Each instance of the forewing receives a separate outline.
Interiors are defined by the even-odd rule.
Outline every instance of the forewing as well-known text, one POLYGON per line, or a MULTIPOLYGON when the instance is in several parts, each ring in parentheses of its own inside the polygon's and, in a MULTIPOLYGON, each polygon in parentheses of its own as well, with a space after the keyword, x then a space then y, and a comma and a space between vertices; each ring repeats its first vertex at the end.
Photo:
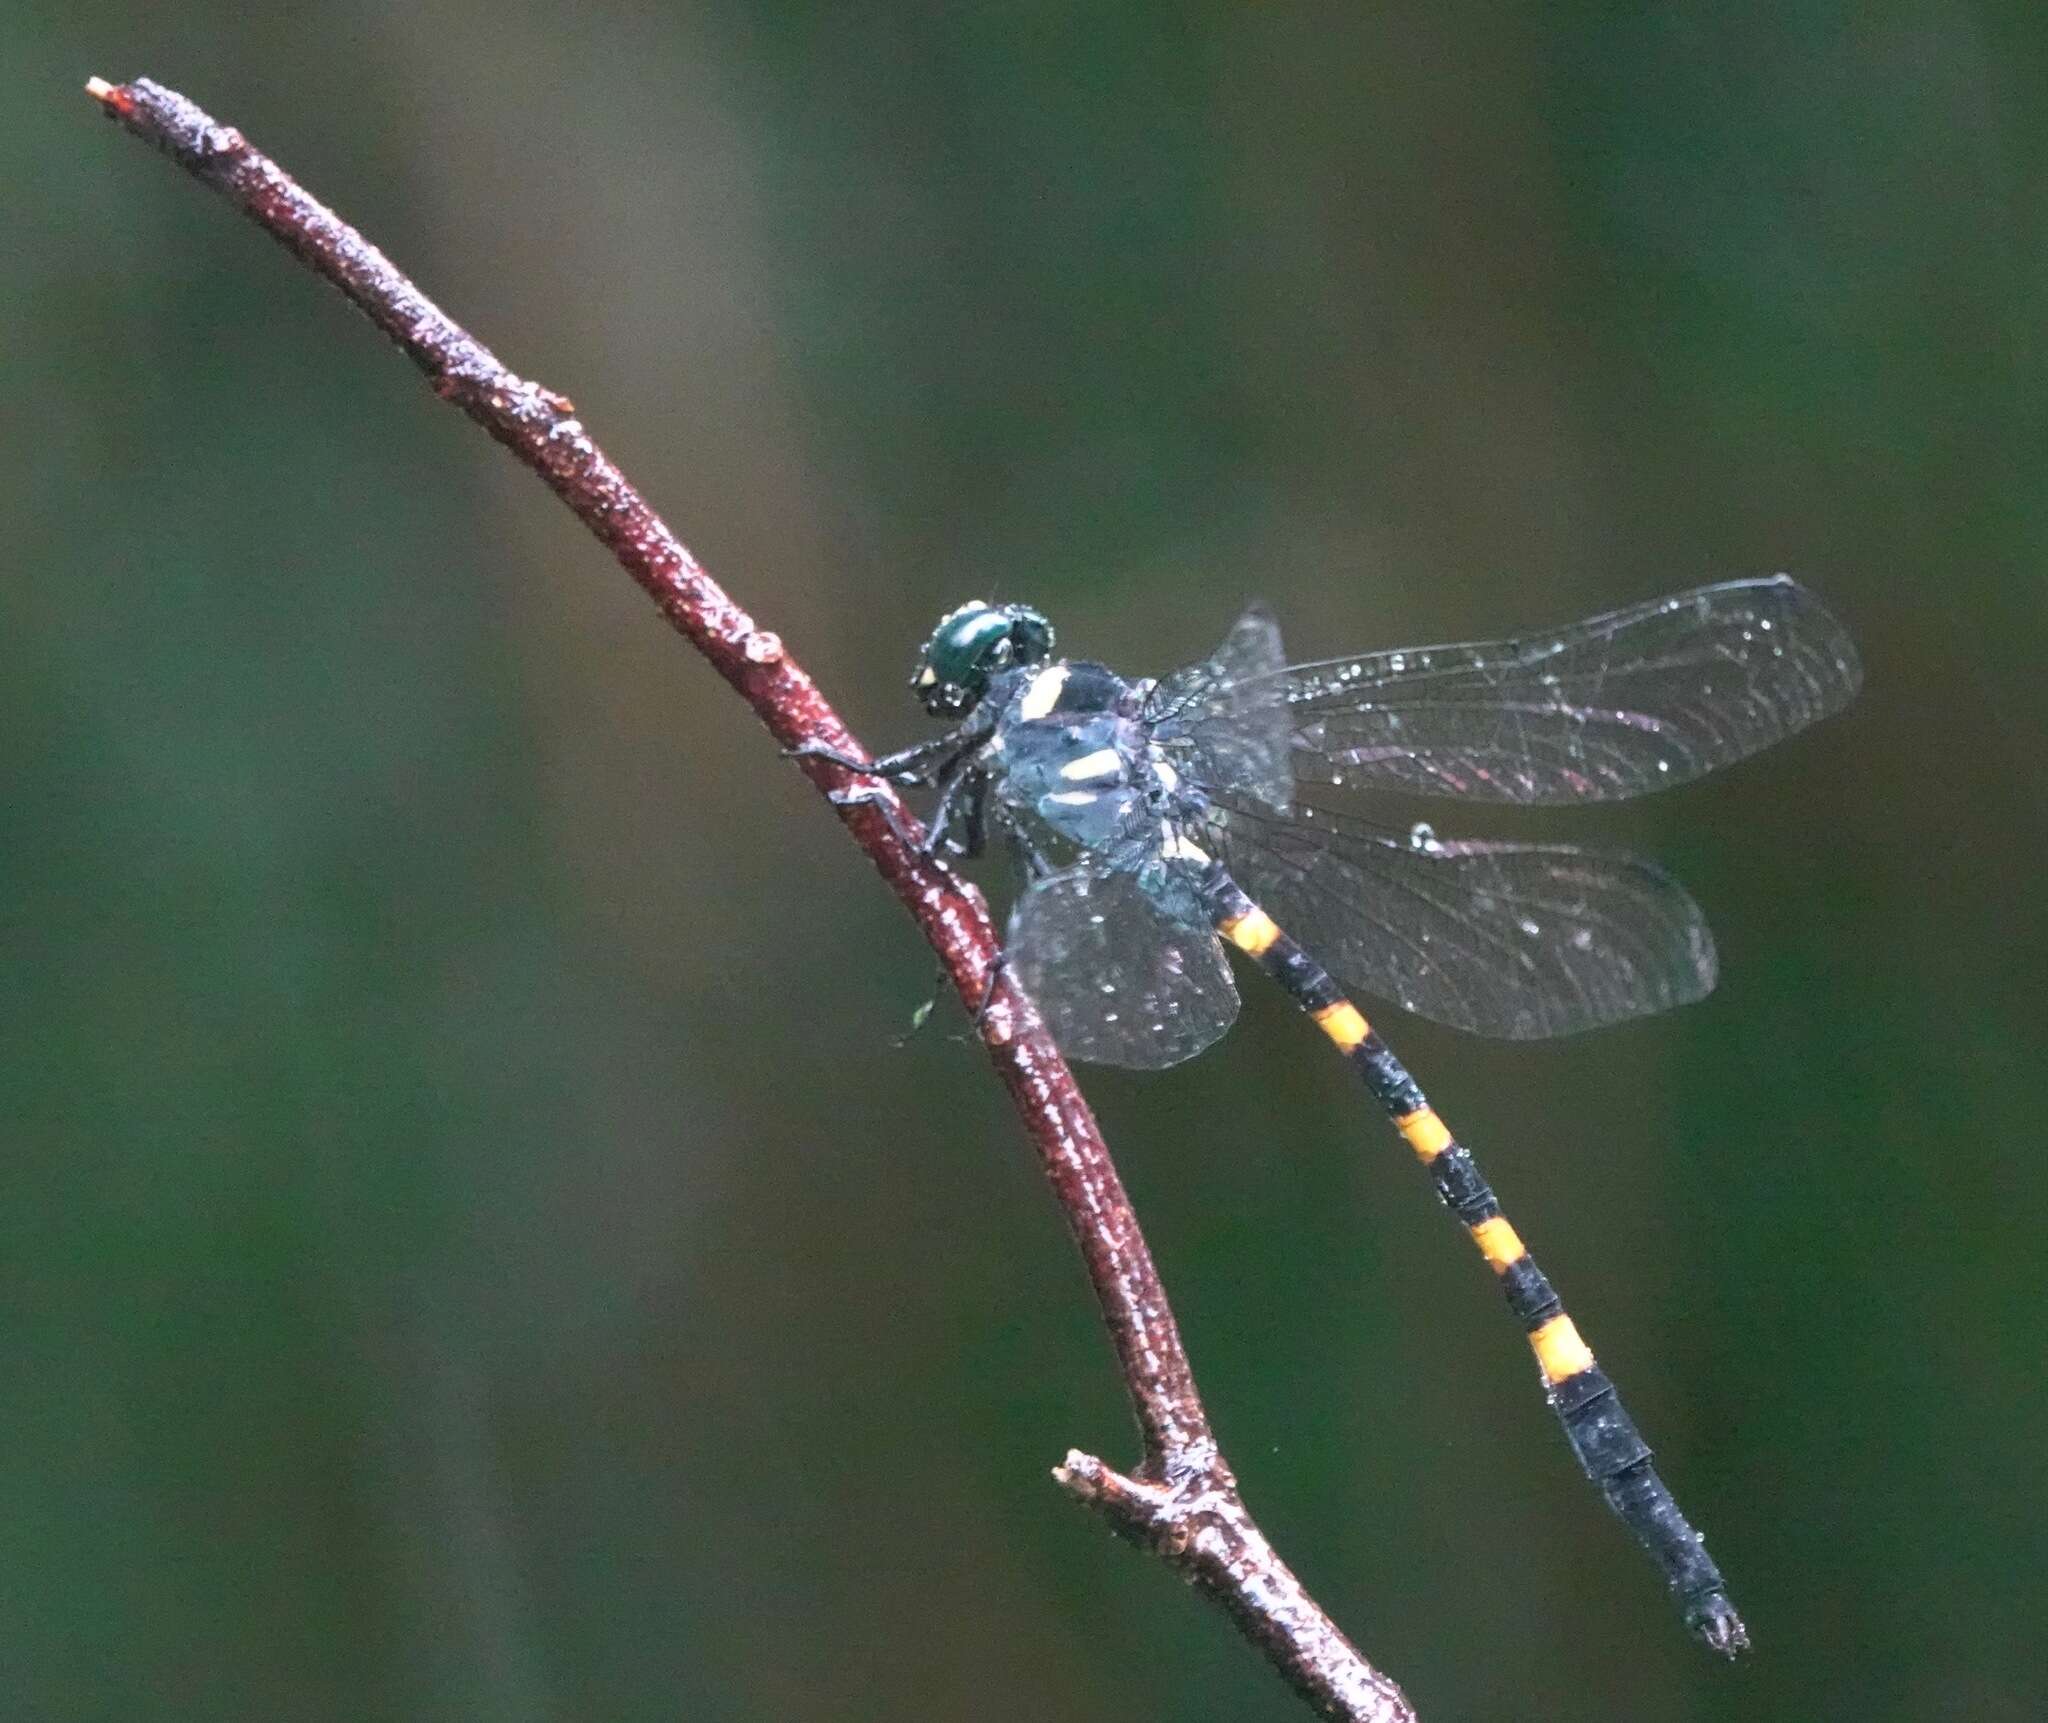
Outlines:
POLYGON ((1147 717, 1176 770, 1200 784, 1247 796, 1278 811, 1291 802, 1294 778, 1291 756, 1294 721, 1288 709, 1289 686, 1278 624, 1262 604, 1253 603, 1241 615, 1216 653, 1206 660, 1161 679, 1147 703, 1147 717))
POLYGON ((1525 804, 1619 799, 1682 783, 1766 747, 1844 706, 1860 683, 1859 661, 1845 631, 1811 594, 1787 576, 1717 584, 1599 616, 1546 635, 1375 654, 1292 667, 1285 673, 1297 779, 1313 783, 1525 804))
POLYGON ((1518 1040, 1556 1036, 1657 1012, 1702 998, 1716 982, 1716 956, 1704 918, 1687 892, 1659 869, 1633 857, 1547 845, 1437 842, 1431 837, 1388 832, 1322 807, 1300 804, 1290 819, 1242 805, 1214 809, 1209 833, 1237 881, 1347 986, 1394 1001, 1410 1011, 1477 1034, 1518 1040))
POLYGON ((1063 1051, 1071 1058, 1141 1069, 1167 1068, 1199 1053, 1228 1030, 1238 1012, 1238 996, 1216 936, 1206 921, 1170 913, 1140 886, 1136 874, 1075 868, 1040 880, 1021 895, 1011 917, 1005 952, 1012 971, 1032 997, 1063 1051))

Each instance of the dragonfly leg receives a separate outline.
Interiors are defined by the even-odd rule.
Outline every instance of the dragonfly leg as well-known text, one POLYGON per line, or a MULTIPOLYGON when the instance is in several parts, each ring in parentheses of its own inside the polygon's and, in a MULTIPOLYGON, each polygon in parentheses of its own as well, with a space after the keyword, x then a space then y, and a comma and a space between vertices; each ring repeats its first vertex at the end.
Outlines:
POLYGON ((1057 871, 1056 863, 998 806, 996 817, 1014 866, 1023 880, 1031 884, 1044 880, 1057 871))
POLYGON ((782 750, 783 757, 793 759, 820 759, 848 771, 901 784, 929 784, 933 779, 938 763, 956 743, 956 737, 949 735, 913 745, 891 754, 869 759, 849 754, 818 741, 809 741, 782 750))
POLYGON ((867 804, 875 806, 900 845, 913 852, 930 855, 930 838, 914 836, 903 822, 901 803, 872 785, 863 785, 852 789, 830 792, 828 798, 837 806, 867 804))
POLYGON ((937 798, 929 822, 924 854, 937 860, 949 855, 970 860, 982 854, 986 840, 988 777, 971 754, 961 756, 949 765, 939 782, 937 798))
POLYGON ((999 949, 987 970, 981 999, 971 1015, 971 1027, 978 1033, 982 1028, 994 1003, 999 984, 1008 967, 1008 954, 1006 949, 999 949))

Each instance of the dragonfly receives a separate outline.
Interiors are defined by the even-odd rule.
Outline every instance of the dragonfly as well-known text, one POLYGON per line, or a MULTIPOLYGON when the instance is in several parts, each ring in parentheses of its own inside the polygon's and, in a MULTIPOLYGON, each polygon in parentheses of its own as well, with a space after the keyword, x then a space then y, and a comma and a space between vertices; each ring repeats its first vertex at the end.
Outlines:
POLYGON ((1030 605, 973 601, 943 616, 916 658, 912 691, 946 733, 872 761, 813 744, 793 751, 934 793, 926 850, 950 863, 1004 843, 1021 878, 1002 956, 1069 1057, 1151 1070, 1193 1058, 1228 1030, 1240 1007, 1225 948, 1234 947, 1287 992, 1355 1068, 1495 1277, 1533 1352, 1545 1395, 1581 1468, 1660 1570, 1692 1635, 1728 1658, 1750 1643, 1723 1576, 1655 1467, 1651 1449, 1474 1160, 1351 996, 1372 995, 1459 1030, 1512 1039, 1559 1037, 1697 1001, 1716 983, 1716 952, 1700 907, 1668 873, 1635 857, 1559 844, 1441 839, 1430 825, 1375 822, 1389 795, 1520 806, 1608 802, 1666 789, 1731 764, 1841 709, 1862 674, 1849 634, 1805 587, 1781 575, 1712 584, 1530 635, 1288 664, 1273 615, 1254 603, 1208 659, 1157 679, 1127 679, 1101 663, 1056 657, 1053 625, 1030 605))

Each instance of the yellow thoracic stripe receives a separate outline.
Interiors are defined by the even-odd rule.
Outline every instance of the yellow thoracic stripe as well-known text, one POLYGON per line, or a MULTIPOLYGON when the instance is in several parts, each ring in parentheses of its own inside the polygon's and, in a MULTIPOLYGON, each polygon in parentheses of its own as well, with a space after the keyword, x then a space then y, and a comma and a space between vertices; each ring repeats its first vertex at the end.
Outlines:
POLYGON ((1396 1128, 1423 1162, 1432 1162, 1451 1146, 1454 1140, 1449 1130, 1432 1108, 1425 1107, 1395 1119, 1396 1128))
POLYGON ((1256 958, 1267 952, 1280 937, 1280 929, 1271 917, 1262 909, 1254 908, 1223 923, 1223 931, 1232 944, 1248 956, 1256 958))
POLYGON ((1558 1314, 1532 1331, 1528 1337, 1546 1382, 1556 1384, 1591 1368, 1595 1359, 1568 1315, 1558 1314))
POLYGON ((1033 721, 1045 718, 1055 709, 1071 672, 1066 664, 1054 664, 1039 672, 1028 685, 1017 708, 1020 717, 1033 721))
POLYGON ((1471 1227, 1470 1234, 1486 1262, 1497 1271, 1502 1271, 1525 1256, 1526 1249, 1512 1225, 1502 1216, 1496 1215, 1471 1227))

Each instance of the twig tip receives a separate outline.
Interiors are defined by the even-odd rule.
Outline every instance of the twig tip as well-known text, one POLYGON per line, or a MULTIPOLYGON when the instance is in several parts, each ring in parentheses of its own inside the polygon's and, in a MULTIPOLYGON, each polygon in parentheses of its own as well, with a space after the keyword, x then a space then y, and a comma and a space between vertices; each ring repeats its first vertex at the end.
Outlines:
POLYGON ((1052 1477, 1064 1487, 1075 1489, 1099 1477, 1106 1468, 1100 1459, 1077 1449, 1070 1449, 1061 1464, 1052 1468, 1052 1477))
POLYGON ((1052 1478, 1075 1499, 1129 1517, 1132 1513, 1156 1511, 1166 1497, 1159 1488, 1121 1473, 1096 1456, 1077 1450, 1070 1450, 1061 1464, 1051 1469, 1052 1478))
POLYGON ((119 114, 127 112, 133 104, 125 88, 97 76, 92 76, 87 79, 84 87, 87 94, 112 113, 119 114))

